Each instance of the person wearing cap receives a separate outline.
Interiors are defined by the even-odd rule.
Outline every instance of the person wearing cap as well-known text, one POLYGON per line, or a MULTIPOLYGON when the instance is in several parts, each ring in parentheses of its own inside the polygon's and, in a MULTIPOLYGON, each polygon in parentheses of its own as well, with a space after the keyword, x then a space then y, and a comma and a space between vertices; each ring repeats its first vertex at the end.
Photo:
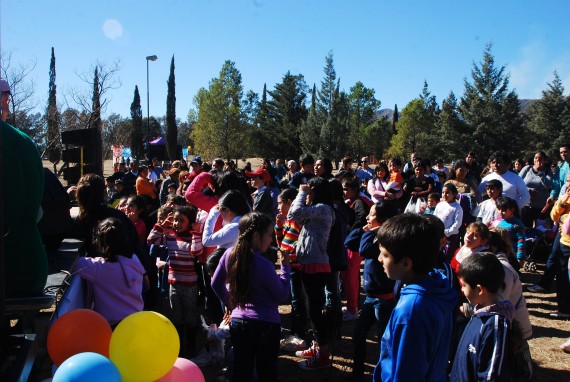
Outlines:
POLYGON ((121 179, 117 179, 114 183, 115 192, 110 196, 107 202, 107 203, 110 207, 115 208, 119 202, 122 197, 126 195, 123 182, 121 179))
POLYGON ((8 114, 9 114, 10 98, 11 92, 10 88, 8 84, 5 80, 1 79, 0 80, 0 86, 1 98, 0 103, 1 117, 2 121, 6 122, 8 114))
POLYGON ((255 211, 264 213, 272 218, 274 217, 273 199, 270 192, 267 187, 267 186, 271 179, 271 176, 267 170, 261 168, 253 172, 246 172, 246 176, 251 179, 251 186, 257 190, 252 194, 253 198, 253 210, 255 211))
POLYGON ((196 177, 198 175, 203 172, 203 167, 202 169, 203 163, 201 156, 197 156, 192 159, 190 163, 191 171, 189 175, 187 176, 186 181, 187 181, 189 185, 196 177))

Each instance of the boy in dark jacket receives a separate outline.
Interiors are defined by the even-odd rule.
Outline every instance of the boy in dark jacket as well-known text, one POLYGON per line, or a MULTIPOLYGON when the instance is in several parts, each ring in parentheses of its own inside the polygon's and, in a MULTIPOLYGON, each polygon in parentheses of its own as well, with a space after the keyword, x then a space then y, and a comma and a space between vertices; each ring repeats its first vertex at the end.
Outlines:
POLYGON ((474 312, 463 333, 456 352, 449 380, 460 382, 485 381, 510 381, 510 355, 512 351, 510 347, 511 320, 514 315, 514 308, 510 301, 500 301, 498 292, 504 282, 504 270, 501 263, 494 254, 482 252, 471 255, 461 263, 458 274, 462 285, 462 291, 470 303, 474 305, 474 312))
POLYGON ((387 278, 381 263, 378 261, 379 249, 376 236, 379 228, 384 221, 396 215, 397 211, 394 205, 380 201, 372 206, 367 217, 367 223, 364 227, 353 230, 345 240, 345 245, 348 249, 359 252, 364 259, 363 288, 366 293, 366 297, 363 304, 361 312, 353 331, 354 359, 353 374, 354 380, 362 380, 364 376, 364 362, 366 358, 366 337, 371 327, 376 323, 378 339, 382 337, 394 306, 393 291, 394 281, 387 278))

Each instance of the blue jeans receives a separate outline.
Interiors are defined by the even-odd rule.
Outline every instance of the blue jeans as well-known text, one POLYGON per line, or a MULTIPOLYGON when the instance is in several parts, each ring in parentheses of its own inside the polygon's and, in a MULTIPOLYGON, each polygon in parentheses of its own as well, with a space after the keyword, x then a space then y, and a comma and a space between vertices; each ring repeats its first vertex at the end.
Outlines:
POLYGON ((232 382, 251 382, 253 373, 254 365, 258 376, 258 381, 263 382, 267 381, 272 382, 277 381, 277 362, 279 351, 281 328, 280 324, 261 321, 232 318, 230 326, 230 331, 234 353, 234 360, 232 378, 232 382))
POLYGON ((354 354, 354 361, 353 374, 356 376, 364 376, 364 364, 366 357, 366 338, 369 330, 376 323, 378 342, 379 344, 390 318, 393 309, 395 305, 394 299, 383 299, 366 296, 361 311, 360 316, 355 325, 353 334, 354 354))

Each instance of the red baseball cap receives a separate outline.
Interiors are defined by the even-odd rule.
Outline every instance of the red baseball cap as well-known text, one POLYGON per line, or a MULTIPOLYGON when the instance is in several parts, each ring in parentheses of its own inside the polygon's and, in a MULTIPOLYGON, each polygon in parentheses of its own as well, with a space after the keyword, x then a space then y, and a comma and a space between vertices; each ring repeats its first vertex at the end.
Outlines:
POLYGON ((270 181, 271 177, 270 175, 265 169, 261 168, 253 172, 246 172, 246 176, 250 178, 255 177, 261 177, 266 183, 270 181))

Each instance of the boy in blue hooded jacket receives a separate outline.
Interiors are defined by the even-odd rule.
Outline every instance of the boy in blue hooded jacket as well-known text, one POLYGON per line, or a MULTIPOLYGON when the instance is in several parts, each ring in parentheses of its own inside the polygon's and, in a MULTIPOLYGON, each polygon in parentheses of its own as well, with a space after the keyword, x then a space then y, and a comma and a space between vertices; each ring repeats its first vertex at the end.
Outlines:
POLYGON ((378 234, 378 241, 380 245, 380 261, 388 278, 394 280, 401 280, 404 284, 400 297, 381 340, 380 359, 374 371, 373 381, 447 381, 446 373, 453 323, 453 313, 458 297, 457 292, 450 288, 445 275, 434 268, 438 255, 440 240, 436 227, 426 216, 410 213, 405 213, 387 220, 380 228, 378 234))

